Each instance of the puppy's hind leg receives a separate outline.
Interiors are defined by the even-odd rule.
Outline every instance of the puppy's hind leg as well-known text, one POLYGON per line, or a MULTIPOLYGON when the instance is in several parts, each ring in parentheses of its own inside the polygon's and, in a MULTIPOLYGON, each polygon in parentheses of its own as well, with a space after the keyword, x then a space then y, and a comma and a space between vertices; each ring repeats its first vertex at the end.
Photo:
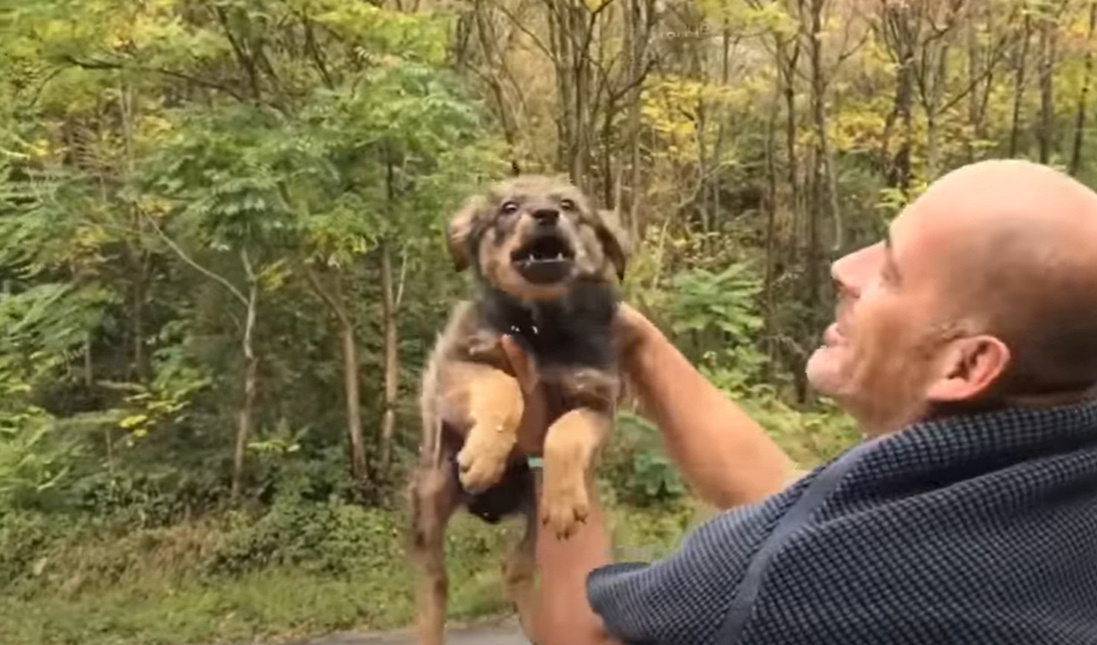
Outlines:
POLYGON ((448 462, 444 460, 440 464, 425 467, 417 473, 411 489, 412 531, 410 550, 419 575, 416 593, 418 642, 422 645, 443 645, 448 591, 448 579, 444 555, 444 531, 459 502, 458 487, 448 462))

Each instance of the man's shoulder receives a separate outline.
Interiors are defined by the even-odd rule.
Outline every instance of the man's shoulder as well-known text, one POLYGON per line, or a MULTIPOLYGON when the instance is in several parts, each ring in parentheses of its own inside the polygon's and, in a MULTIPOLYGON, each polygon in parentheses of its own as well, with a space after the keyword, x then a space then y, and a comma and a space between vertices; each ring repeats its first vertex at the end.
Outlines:
POLYGON ((587 578, 587 592, 590 605, 602 618, 610 632, 621 637, 626 641, 710 643, 715 636, 719 617, 724 615, 755 553, 790 506, 796 501, 810 477, 810 471, 785 490, 757 503, 740 506, 720 512, 686 534, 677 549, 667 556, 648 563, 618 563, 595 569, 587 578))

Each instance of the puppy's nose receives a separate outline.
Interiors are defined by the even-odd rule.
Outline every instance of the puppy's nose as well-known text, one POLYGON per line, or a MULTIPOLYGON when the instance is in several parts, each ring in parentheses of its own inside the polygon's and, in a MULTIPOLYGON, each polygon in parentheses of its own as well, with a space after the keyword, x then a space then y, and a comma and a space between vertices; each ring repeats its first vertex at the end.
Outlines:
POLYGON ((532 212, 533 217, 537 220, 538 224, 545 226, 550 226, 555 225, 559 215, 559 211, 554 208, 547 207, 537 209, 532 212))

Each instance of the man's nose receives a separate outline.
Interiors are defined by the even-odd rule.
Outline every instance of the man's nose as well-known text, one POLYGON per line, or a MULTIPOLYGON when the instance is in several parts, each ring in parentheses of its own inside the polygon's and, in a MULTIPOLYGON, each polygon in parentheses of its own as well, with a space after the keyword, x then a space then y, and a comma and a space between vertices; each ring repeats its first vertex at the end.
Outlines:
POLYGON ((831 265, 831 276, 836 290, 840 293, 856 297, 860 292, 862 285, 872 270, 873 257, 877 250, 877 246, 873 246, 855 251, 840 258, 831 265))
POLYGON ((537 222, 539 224, 543 226, 551 226, 555 225, 559 216, 559 210, 553 207, 541 207, 533 210, 532 215, 537 222))

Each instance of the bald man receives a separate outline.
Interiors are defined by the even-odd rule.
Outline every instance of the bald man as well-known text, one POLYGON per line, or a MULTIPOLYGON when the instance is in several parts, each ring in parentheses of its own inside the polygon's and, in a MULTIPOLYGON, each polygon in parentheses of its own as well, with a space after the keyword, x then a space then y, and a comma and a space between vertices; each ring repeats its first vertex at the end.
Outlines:
MULTIPOLYGON (((668 454, 700 497, 725 511, 687 536, 677 553, 651 563, 610 563, 607 534, 597 505, 578 534, 563 542, 542 531, 537 544, 540 580, 539 645, 584 645, 596 643, 712 645, 1097 645, 1097 194, 1057 170, 1021 161, 990 161, 962 167, 936 182, 894 220, 885 239, 838 260, 831 269, 839 293, 836 319, 806 366, 813 388, 837 401, 859 424, 866 439, 834 460, 797 477, 791 461, 751 419, 703 378, 652 324, 626 305, 617 317, 627 342, 621 360, 635 382, 646 414, 660 427, 668 454)), ((539 394, 525 357, 507 344, 528 394, 526 427, 532 436, 541 425, 539 394)))

